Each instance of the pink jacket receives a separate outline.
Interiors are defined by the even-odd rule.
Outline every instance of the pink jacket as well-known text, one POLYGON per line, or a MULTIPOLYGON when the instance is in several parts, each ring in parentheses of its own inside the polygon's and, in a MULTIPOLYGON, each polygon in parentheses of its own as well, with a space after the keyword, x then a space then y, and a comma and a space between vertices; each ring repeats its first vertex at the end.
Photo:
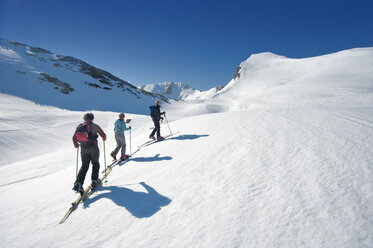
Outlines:
MULTIPOLYGON (((93 135, 99 134, 105 142, 106 138, 106 135, 102 129, 101 130, 100 126, 94 123, 92 123, 91 126, 91 131, 93 135)), ((78 141, 77 140, 76 133, 77 135, 77 128, 81 125, 87 124, 86 122, 81 124, 80 123, 76 129, 73 135, 72 139, 75 147, 78 147, 79 145, 78 141)), ((93 142, 89 144, 97 144, 97 139, 96 141, 91 141, 93 142)))

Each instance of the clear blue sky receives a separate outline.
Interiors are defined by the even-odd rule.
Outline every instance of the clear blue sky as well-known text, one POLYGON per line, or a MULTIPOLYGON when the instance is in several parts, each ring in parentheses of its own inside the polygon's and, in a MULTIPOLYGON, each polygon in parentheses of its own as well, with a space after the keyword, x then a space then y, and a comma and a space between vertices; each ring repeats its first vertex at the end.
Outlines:
POLYGON ((264 0, 250 1, 202 1, 121 0, 0 0, 0 37, 9 39, 50 50, 58 54, 73 56, 112 73, 136 85, 169 81, 175 81, 187 83, 198 89, 206 90, 214 86, 228 84, 238 65, 252 54, 267 51, 293 58, 316 56, 351 48, 373 46, 373 1, 354 0, 348 1, 288 0, 268 1, 264 0))

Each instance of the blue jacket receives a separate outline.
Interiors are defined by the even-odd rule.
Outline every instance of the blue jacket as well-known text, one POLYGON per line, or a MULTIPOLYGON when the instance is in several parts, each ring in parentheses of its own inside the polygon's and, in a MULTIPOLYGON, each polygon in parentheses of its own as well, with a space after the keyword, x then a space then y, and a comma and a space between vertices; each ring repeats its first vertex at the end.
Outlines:
POLYGON ((124 135, 124 131, 127 131, 131 129, 129 128, 127 128, 126 125, 125 121, 121 119, 120 119, 116 120, 116 121, 114 125, 114 128, 115 134, 120 134, 124 135))

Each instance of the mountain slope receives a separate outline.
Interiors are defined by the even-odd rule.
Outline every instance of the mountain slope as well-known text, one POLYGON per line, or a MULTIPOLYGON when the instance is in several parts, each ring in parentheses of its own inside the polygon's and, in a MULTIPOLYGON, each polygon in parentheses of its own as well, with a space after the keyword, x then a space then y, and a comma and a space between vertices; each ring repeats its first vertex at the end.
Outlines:
POLYGON ((202 101, 196 100, 186 104, 180 103, 167 106, 168 110, 185 115, 203 114, 213 112, 249 110, 261 108, 314 108, 351 106, 372 107, 373 90, 373 48, 356 48, 322 56, 300 59, 292 59, 270 53, 255 54, 240 64, 234 78, 220 91, 212 97, 202 101))
POLYGON ((30 46, 16 42, 0 39, 0 92, 18 96, 35 102, 41 104, 50 105, 72 110, 84 110, 88 109, 107 110, 120 112, 143 113, 147 113, 147 106, 153 103, 155 98, 159 98, 164 101, 168 101, 163 96, 146 92, 119 78, 107 72, 92 66, 83 61, 70 56, 57 55, 45 49, 30 46))
POLYGON ((345 105, 370 106, 371 101, 366 101, 371 95, 373 91, 373 74, 371 69, 373 65, 373 48, 356 48, 322 56, 300 59, 291 59, 270 53, 255 54, 245 61, 240 64, 236 77, 223 89, 218 99, 229 101, 231 105, 230 110, 251 108, 254 104, 281 107, 292 107, 301 105, 305 107, 341 106, 345 105))

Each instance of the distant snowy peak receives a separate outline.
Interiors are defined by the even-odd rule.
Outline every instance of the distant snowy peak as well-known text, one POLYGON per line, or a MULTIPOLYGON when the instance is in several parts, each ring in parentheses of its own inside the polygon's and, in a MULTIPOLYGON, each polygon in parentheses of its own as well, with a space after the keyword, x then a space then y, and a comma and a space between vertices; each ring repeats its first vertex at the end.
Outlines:
POLYGON ((136 113, 141 113, 143 106, 153 102, 157 98, 167 102, 169 100, 161 95, 142 90, 126 81, 115 76, 108 72, 93 66, 79 59, 69 56, 57 55, 45 49, 31 46, 10 40, 0 39, 0 92, 22 97, 33 101, 37 103, 75 110, 95 109, 99 110, 126 111, 136 113))
POLYGON ((224 86, 217 86, 205 91, 201 91, 197 90, 190 94, 189 94, 182 99, 184 100, 205 100, 210 99, 217 95, 219 93, 220 93, 224 86))
POLYGON ((188 100, 205 99, 210 98, 223 88, 223 86, 218 86, 206 91, 202 91, 195 89, 189 85, 184 83, 178 82, 162 82, 164 83, 155 84, 141 85, 138 87, 148 92, 152 92, 153 93, 162 95, 170 99, 179 100, 188 100))
POLYGON ((181 99, 186 95, 190 94, 190 93, 196 91, 192 87, 186 84, 179 82, 163 82, 158 84, 154 84, 140 85, 139 88, 140 88, 148 92, 149 92, 162 95, 170 99, 174 99, 177 100, 181 99))

